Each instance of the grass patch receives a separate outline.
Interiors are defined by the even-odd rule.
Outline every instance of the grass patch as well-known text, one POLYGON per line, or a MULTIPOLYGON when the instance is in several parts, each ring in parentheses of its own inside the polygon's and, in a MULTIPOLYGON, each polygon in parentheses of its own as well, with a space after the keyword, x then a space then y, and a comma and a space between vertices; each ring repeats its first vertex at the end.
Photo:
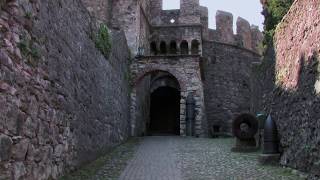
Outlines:
POLYGON ((30 19, 28 20, 32 19, 32 12, 26 12, 25 14, 25 18, 30 19))
POLYGON ((139 139, 137 138, 132 138, 125 143, 115 148, 111 151, 102 157, 93 162, 74 172, 70 174, 60 178, 60 180, 78 180, 99 179, 114 180, 118 179, 122 171, 123 171, 127 164, 128 160, 130 160, 133 156, 136 148, 139 143, 139 139))
POLYGON ((101 24, 96 35, 94 37, 95 44, 96 46, 106 58, 108 58, 110 54, 112 46, 110 37, 108 28, 105 24, 101 24))
POLYGON ((33 65, 31 66, 36 66, 41 55, 40 54, 40 50, 35 47, 34 42, 25 35, 21 35, 20 37, 21 41, 18 43, 18 47, 20 50, 22 54, 26 59, 28 64, 33 65))

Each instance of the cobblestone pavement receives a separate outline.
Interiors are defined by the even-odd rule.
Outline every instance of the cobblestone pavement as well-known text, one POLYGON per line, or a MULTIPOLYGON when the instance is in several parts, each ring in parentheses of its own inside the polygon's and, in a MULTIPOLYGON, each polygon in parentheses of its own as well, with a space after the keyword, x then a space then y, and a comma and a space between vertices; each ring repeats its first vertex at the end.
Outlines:
POLYGON ((68 176, 62 180, 148 180, 293 180, 306 179, 297 175, 290 170, 285 168, 268 166, 262 166, 257 163, 258 153, 234 153, 230 151, 236 140, 230 138, 209 139, 201 138, 174 137, 164 136, 162 137, 152 137, 136 138, 118 147, 95 162, 92 163, 83 169, 68 176))
POLYGON ((258 165, 257 161, 258 153, 232 153, 230 150, 234 143, 234 139, 230 138, 214 139, 190 138, 178 137, 146 137, 142 142, 134 157, 121 175, 120 180, 200 180, 288 180, 301 179, 299 176, 292 174, 290 170, 279 167, 263 166, 258 165))
POLYGON ((259 153, 235 153, 231 152, 231 147, 235 144, 235 140, 231 138, 209 139, 184 138, 179 141, 179 148, 176 153, 178 154, 183 174, 183 179, 188 180, 291 180, 306 179, 292 173, 292 170, 279 167, 269 166, 263 166, 259 165, 257 160, 259 153))
POLYGON ((167 137, 146 137, 141 144, 134 157, 121 175, 119 179, 122 180, 182 180, 182 178, 178 163, 178 157, 176 153, 174 153, 178 151, 179 143, 179 139, 176 137, 167 137))

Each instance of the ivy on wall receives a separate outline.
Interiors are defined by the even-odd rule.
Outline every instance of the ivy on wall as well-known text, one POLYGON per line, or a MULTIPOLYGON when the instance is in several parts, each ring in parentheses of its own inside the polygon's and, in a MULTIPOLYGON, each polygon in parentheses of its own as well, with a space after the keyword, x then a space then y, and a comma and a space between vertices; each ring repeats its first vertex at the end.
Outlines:
POLYGON ((273 43, 273 39, 276 27, 281 21, 285 15, 286 15, 294 1, 295 0, 268 0, 266 4, 265 11, 265 22, 264 41, 263 45, 267 46, 273 43))
POLYGON ((109 29, 108 28, 105 24, 101 24, 96 35, 94 41, 95 39, 95 44, 96 46, 101 52, 105 57, 109 57, 109 55, 111 51, 112 45, 111 46, 111 41, 109 33, 109 29))

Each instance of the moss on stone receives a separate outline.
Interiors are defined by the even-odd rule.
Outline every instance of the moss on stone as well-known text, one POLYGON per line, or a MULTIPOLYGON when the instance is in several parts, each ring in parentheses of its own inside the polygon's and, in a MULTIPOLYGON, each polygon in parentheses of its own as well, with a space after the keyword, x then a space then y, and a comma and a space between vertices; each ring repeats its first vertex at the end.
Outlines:
POLYGON ((94 39, 96 47, 97 47, 106 58, 108 58, 111 51, 112 46, 110 37, 108 28, 105 24, 101 24, 96 35, 94 39))
POLYGON ((21 41, 18 43, 18 47, 20 50, 22 54, 26 59, 26 62, 31 65, 33 66, 37 65, 39 59, 41 55, 39 50, 35 45, 34 41, 30 39, 25 35, 21 35, 20 37, 21 41))
POLYGON ((127 143, 121 145, 115 148, 111 151, 107 153, 103 156, 95 161, 83 167, 77 171, 65 176, 60 178, 60 180, 78 180, 99 179, 103 179, 114 180, 118 179, 119 176, 126 166, 128 161, 129 160, 133 157, 136 147, 139 143, 139 139, 137 138, 133 138, 129 140, 128 139, 127 143))
POLYGON ((273 43, 273 39, 275 32, 275 30, 277 26, 281 21, 285 15, 286 15, 294 1, 295 0, 269 0, 266 6, 267 16, 266 14, 265 21, 264 42, 263 42, 265 46, 267 46, 272 43, 273 43))

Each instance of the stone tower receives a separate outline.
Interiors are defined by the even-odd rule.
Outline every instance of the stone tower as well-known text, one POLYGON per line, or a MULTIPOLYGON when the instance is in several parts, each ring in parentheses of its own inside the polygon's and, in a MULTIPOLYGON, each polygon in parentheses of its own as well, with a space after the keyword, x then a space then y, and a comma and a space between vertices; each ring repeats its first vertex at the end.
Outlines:
POLYGON ((200 7, 199 0, 180 0, 180 18, 179 20, 181 24, 200 24, 200 7))
POLYGON ((163 4, 163 0, 150 0, 151 12, 150 10, 151 19, 150 17, 151 24, 158 24, 161 20, 161 13, 163 4))

